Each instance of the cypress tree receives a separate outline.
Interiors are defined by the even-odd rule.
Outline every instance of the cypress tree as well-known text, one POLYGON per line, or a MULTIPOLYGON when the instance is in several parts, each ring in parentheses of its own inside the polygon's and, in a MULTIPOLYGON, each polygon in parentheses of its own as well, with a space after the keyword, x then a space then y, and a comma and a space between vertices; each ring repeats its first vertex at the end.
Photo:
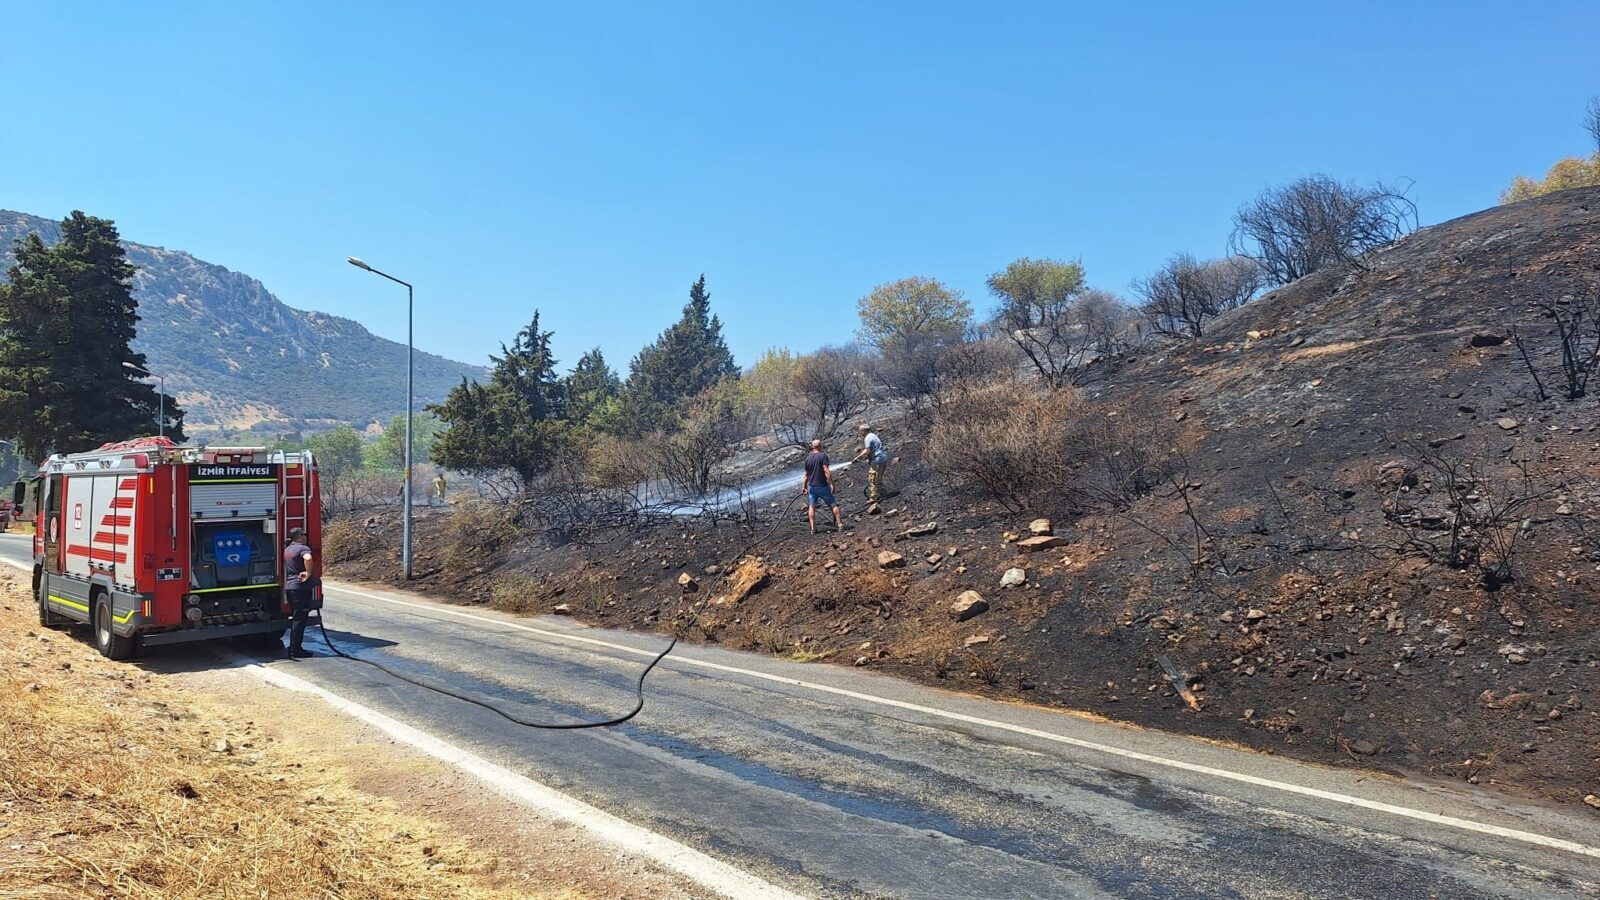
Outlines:
POLYGON ((683 411, 703 393, 724 379, 738 376, 738 370, 722 336, 720 319, 710 311, 710 295, 706 289, 705 278, 703 274, 692 286, 680 320, 667 329, 632 361, 626 389, 626 402, 635 427, 640 431, 677 425, 683 411))
POLYGON ((587 421, 595 411, 620 394, 621 386, 620 380, 607 364, 600 349, 594 348, 582 356, 574 368, 564 381, 564 390, 567 406, 567 415, 572 421, 582 423, 587 421))
MULTIPOLYGON (((75 452, 157 431, 159 399, 155 389, 122 364, 146 367, 145 355, 130 350, 140 316, 132 292, 133 267, 128 263, 113 222, 75 211, 62 222, 61 240, 48 248, 36 234, 23 238, 14 249, 15 262, 0 290, 0 419, 13 422, 20 451, 31 458, 41 458, 49 452, 75 452)), ((169 399, 166 405, 168 436, 182 441, 182 411, 169 399)))
POLYGON ((450 469, 479 473, 508 469, 515 473, 524 490, 549 469, 563 445, 566 435, 563 419, 566 407, 563 386, 555 374, 556 361, 549 350, 553 333, 541 330, 537 310, 530 325, 521 330, 509 348, 502 344, 502 355, 490 358, 492 365, 488 384, 464 381, 450 391, 444 403, 428 408, 451 427, 436 439, 432 451, 434 461, 450 469))

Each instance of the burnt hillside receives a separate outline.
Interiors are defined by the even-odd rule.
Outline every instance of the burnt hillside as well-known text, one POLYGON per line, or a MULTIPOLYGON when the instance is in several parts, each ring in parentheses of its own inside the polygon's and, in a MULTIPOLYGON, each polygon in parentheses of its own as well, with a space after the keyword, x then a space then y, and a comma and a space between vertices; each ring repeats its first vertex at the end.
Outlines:
MULTIPOLYGON (((1504 206, 1419 231, 1351 271, 1309 276, 1217 320, 1205 337, 1098 362, 1084 389, 1100 410, 1141 410, 1171 428, 1167 479, 1127 505, 1008 511, 953 488, 920 461, 919 438, 910 423, 885 433, 900 453, 884 518, 853 515, 854 531, 810 537, 794 516, 757 550, 766 582, 742 601, 709 604, 691 626, 686 613, 705 595, 679 591, 680 572, 705 582, 768 524, 749 530, 691 524, 601 535, 592 543, 549 549, 531 538, 487 550, 463 514, 426 519, 418 534, 426 588, 533 612, 558 606, 599 624, 676 628, 702 640, 877 668, 1315 758, 1506 785, 1571 801, 1600 790, 1591 764, 1600 731, 1600 491, 1600 385, 1584 399, 1541 399, 1513 333, 1553 396, 1562 376, 1555 324, 1538 303, 1568 314, 1600 291, 1600 189, 1584 189, 1504 206), (1022 553, 1032 515, 1049 515, 1056 537, 1022 553), (965 591, 979 591, 989 609, 958 621, 951 604, 965 591), (1024 569, 1025 584, 1001 587, 1003 573, 1024 569)), ((343 562, 346 577, 384 577, 393 564, 361 539, 362 560, 343 562)), ((858 502, 860 472, 840 479, 858 502)))

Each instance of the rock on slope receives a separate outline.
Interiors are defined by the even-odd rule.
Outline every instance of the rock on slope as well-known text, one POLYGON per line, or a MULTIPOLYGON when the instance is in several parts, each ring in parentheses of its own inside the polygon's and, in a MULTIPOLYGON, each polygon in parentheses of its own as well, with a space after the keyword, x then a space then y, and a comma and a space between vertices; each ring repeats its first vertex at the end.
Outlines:
MULTIPOLYGON (((137 269, 134 285, 142 316, 134 349, 146 353, 152 370, 166 374, 167 387, 186 409, 189 432, 201 436, 216 429, 325 427, 345 421, 359 426, 404 412, 405 346, 372 335, 356 321, 286 306, 253 277, 199 260, 187 253, 123 241, 130 261, 137 269)), ((482 378, 483 369, 425 353, 417 353, 416 392, 420 403, 437 402, 461 377, 482 378)), ((59 236, 56 221, 0 209, 0 278, 11 263, 10 249, 22 235, 36 231, 49 243, 59 236)))

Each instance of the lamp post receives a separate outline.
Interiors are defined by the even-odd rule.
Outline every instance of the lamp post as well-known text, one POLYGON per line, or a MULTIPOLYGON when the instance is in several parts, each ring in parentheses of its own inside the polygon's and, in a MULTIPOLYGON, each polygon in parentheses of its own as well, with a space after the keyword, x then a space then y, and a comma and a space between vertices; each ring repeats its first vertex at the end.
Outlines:
POLYGON ((412 578, 412 479, 413 457, 412 426, 414 363, 413 317, 413 288, 411 284, 374 268, 359 258, 346 257, 350 264, 406 287, 408 294, 407 325, 408 331, 404 461, 403 484, 403 509, 402 554, 403 576, 407 581, 412 578))
POLYGON ((164 437, 164 427, 165 423, 164 406, 165 391, 164 386, 164 376, 154 374, 130 362, 123 362, 122 366, 133 371, 143 377, 156 377, 160 385, 158 395, 158 437, 164 437))

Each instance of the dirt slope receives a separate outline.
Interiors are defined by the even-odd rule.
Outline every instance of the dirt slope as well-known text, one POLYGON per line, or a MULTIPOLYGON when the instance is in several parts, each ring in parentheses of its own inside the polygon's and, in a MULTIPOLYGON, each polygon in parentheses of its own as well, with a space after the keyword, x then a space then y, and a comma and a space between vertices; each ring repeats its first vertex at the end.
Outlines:
MULTIPOLYGON (((469 516, 425 518, 418 531, 420 587, 471 601, 546 612, 560 604, 592 622, 630 627, 679 627, 693 638, 887 670, 1325 760, 1492 783, 1573 802, 1599 790, 1600 628, 1600 407, 1595 398, 1540 401, 1507 329, 1515 321, 1547 381, 1558 364, 1551 323, 1528 310, 1530 298, 1592 294, 1600 280, 1600 189, 1582 189, 1487 211, 1422 230, 1369 261, 1367 272, 1313 275, 1222 318, 1205 337, 1099 363, 1084 390, 1109 406, 1155 410, 1175 428, 1187 474, 1121 510, 1088 514, 1069 508, 1012 513, 953 491, 921 463, 918 432, 908 423, 885 434, 903 455, 891 481, 893 517, 860 516, 858 472, 842 477, 854 531, 809 537, 795 505, 757 551, 770 573, 766 586, 737 605, 710 605, 691 629, 682 616, 703 594, 679 592, 680 572, 709 583, 706 566, 728 567, 745 545, 767 531, 691 524, 600 536, 593 544, 548 550, 528 538, 489 550, 469 516), (1036 513, 1051 515, 1062 546, 1026 555, 1007 539, 1036 513), (958 623, 949 608, 961 591, 979 590, 990 611, 958 623), (1450 523, 1463 516, 1483 521, 1450 554, 1450 523), (1000 576, 1013 565, 1026 569, 1026 585, 1001 589, 1000 576), (1177 694, 1161 658, 1192 688, 1193 707, 1177 694), (910 524, 937 522, 933 535, 899 538, 910 524), (904 555, 904 568, 879 567, 883 548, 904 555)), ((394 571, 396 534, 385 519, 357 539, 334 574, 381 581, 394 571)))

